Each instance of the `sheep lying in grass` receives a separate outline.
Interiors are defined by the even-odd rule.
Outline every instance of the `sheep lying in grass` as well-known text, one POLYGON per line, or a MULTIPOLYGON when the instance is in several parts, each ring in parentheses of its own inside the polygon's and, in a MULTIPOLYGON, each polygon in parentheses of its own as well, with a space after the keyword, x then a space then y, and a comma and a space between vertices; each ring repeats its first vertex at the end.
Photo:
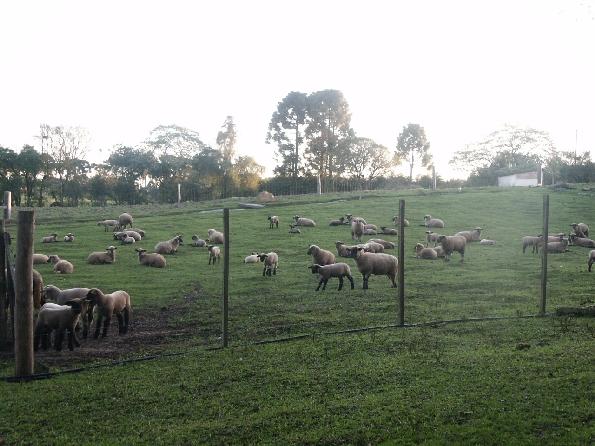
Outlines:
POLYGON ((158 268, 166 268, 166 260, 164 256, 160 254, 156 253, 147 253, 145 249, 138 248, 134 250, 138 253, 139 262, 141 265, 158 268))
POLYGON ((266 254, 259 254, 260 261, 264 263, 263 276, 267 275, 269 276, 276 275, 277 270, 279 262, 279 258, 277 253, 273 252, 270 252, 266 254))
POLYGON ((50 255, 48 258, 48 263, 52 263, 54 265, 53 269, 55 273, 62 274, 68 274, 73 273, 74 267, 72 263, 66 260, 61 259, 58 255, 50 255))
POLYGON ((80 315, 85 309, 85 302, 81 299, 74 299, 66 302, 65 306, 52 303, 47 303, 42 306, 38 314, 34 334, 34 350, 38 350, 41 340, 41 345, 44 350, 48 349, 50 335, 52 331, 56 330, 54 346, 57 351, 61 350, 65 331, 68 331, 68 347, 70 351, 74 350, 74 346, 80 347, 80 344, 75 334, 75 327, 79 319, 80 315))
POLYGON ((87 263, 95 265, 102 264, 111 264, 115 262, 116 257, 116 253, 117 247, 113 246, 107 247, 105 252, 91 252, 87 258, 87 263))
POLYGON ((363 235, 377 235, 377 231, 373 229, 369 228, 364 228, 363 235))
MULTIPOLYGON (((397 215, 395 215, 392 220, 395 226, 399 226, 400 221, 400 217, 397 215)), ((408 220, 406 219, 404 219, 404 227, 406 227, 410 226, 410 224, 408 220)))
POLYGON ((295 215, 294 218, 294 222, 296 226, 311 227, 315 227, 316 225, 315 221, 311 219, 299 216, 300 215, 295 215))
POLYGON ((496 243, 496 241, 495 240, 485 239, 481 239, 479 243, 481 245, 495 245, 496 243))
POLYGON ((134 242, 138 242, 142 240, 142 236, 137 232, 132 230, 126 230, 124 231, 114 232, 113 235, 114 240, 122 240, 128 237, 133 238, 134 242))
POLYGON ((245 258, 243 263, 247 264, 248 263, 259 263, 260 261, 259 253, 257 252, 252 252, 251 255, 245 257, 245 258))
POLYGON ((321 285, 323 285, 322 291, 325 290, 329 278, 336 277, 339 279, 339 285, 338 289, 339 291, 343 288, 344 277, 347 277, 351 284, 351 289, 354 289, 354 283, 349 265, 345 263, 333 263, 335 264, 323 265, 315 264, 309 267, 313 274, 319 274, 320 280, 316 291, 319 291, 321 285))
POLYGON ((269 221, 269 228, 272 229, 274 227, 278 228, 279 226, 279 217, 277 216, 268 216, 267 218, 269 221))
POLYGON ((301 232, 299 228, 298 228, 296 224, 290 224, 289 226, 290 228, 288 232, 288 233, 293 234, 301 234, 301 232))
POLYGON ((468 243, 472 241, 479 241, 482 228, 478 227, 477 227, 472 230, 461 231, 455 234, 455 236, 462 236, 466 239, 468 243))
POLYGON ((368 289, 368 281, 371 275, 384 275, 388 276, 392 283, 392 287, 397 287, 396 281, 396 277, 398 269, 398 261, 396 257, 388 254, 365 252, 363 248, 359 247, 352 247, 350 250, 350 257, 355 258, 358 269, 362 275, 363 279, 363 289, 368 289))
POLYGON ((48 256, 40 253, 36 253, 34 254, 33 255, 33 264, 39 264, 48 263, 48 256))
POLYGON ((589 254, 588 263, 588 271, 591 272, 593 263, 595 263, 595 250, 591 250, 589 254))
POLYGON ((386 241, 382 239, 378 239, 374 238, 376 239, 370 239, 369 242, 372 242, 380 244, 385 248, 383 249, 393 249, 395 248, 395 244, 392 242, 386 241))
POLYGON ((64 242, 73 242, 74 240, 74 234, 70 233, 69 233, 64 236, 64 242))
POLYGON ((415 246, 414 250, 416 254, 416 259, 421 259, 434 260, 438 258, 438 255, 435 249, 427 247, 424 247, 424 245, 418 242, 415 246))
MULTIPOLYGON (((81 300, 85 298, 90 289, 88 288, 73 288, 61 290, 61 289, 53 285, 48 285, 42 289, 42 300, 45 302, 50 301, 59 305, 65 305, 68 301, 77 299, 81 300)), ((92 306, 88 306, 85 300, 83 310, 81 314, 83 327, 82 334, 84 338, 87 338, 88 331, 92 317, 92 306)))
POLYGON ((340 218, 336 220, 332 220, 329 222, 329 226, 339 226, 345 224, 345 219, 344 217, 340 217, 340 218))
POLYGON ((128 213, 124 213, 119 216, 118 221, 118 227, 120 230, 126 228, 128 225, 131 229, 133 225, 133 217, 128 213))
POLYGON ((219 247, 212 245, 207 245, 207 247, 209 254, 209 260, 208 264, 211 265, 211 261, 214 266, 215 264, 218 259, 220 263, 220 259, 221 251, 219 247))
POLYGON ((548 240, 547 248, 547 252, 550 253, 562 253, 570 251, 567 249, 568 245, 568 240, 561 236, 557 241, 549 242, 548 240))
POLYGON ((364 233, 364 224, 361 220, 357 219, 352 219, 351 224, 351 232, 352 240, 356 240, 361 241, 361 238, 364 233))
POLYGON ((176 253, 179 246, 183 241, 181 235, 178 235, 169 240, 160 242, 155 245, 154 251, 159 254, 172 254, 172 255, 176 253))
POLYGON ((43 237, 41 242, 44 243, 52 243, 57 242, 57 235, 58 234, 54 233, 53 234, 43 237))
POLYGON ((452 254, 455 250, 461 254, 461 263, 464 262, 464 258, 465 248, 467 241, 464 236, 445 236, 443 235, 438 238, 438 243, 441 244, 445 254, 445 261, 449 261, 452 254))
POLYGON ((435 218, 432 218, 429 214, 424 216, 424 226, 428 228, 444 228, 445 224, 443 220, 435 218))
POLYGON ((131 300, 129 294, 123 290, 119 290, 109 294, 104 294, 100 289, 92 288, 87 294, 86 299, 90 304, 95 306, 94 314, 95 326, 94 338, 97 339, 99 336, 102 321, 103 319, 103 327, 102 338, 106 336, 113 315, 117 315, 119 332, 120 335, 126 334, 129 326, 131 310, 131 300))
POLYGON ((207 244, 205 240, 199 238, 199 236, 195 234, 191 237, 192 241, 192 246, 197 247, 206 247, 207 244))
POLYGON ((224 242, 224 234, 214 229, 210 229, 207 231, 208 235, 207 242, 215 244, 223 244, 224 242))
POLYGON ((398 235, 398 230, 392 228, 388 228, 383 226, 381 226, 381 234, 390 235, 398 235))
POLYGON ((575 234, 570 234, 570 243, 575 246, 591 248, 595 248, 595 241, 591 239, 579 237, 575 234))
POLYGON ((358 245, 358 246, 364 248, 365 252, 378 253, 383 253, 384 251, 384 246, 381 244, 370 240, 367 243, 358 245))
POLYGON ((575 235, 581 238, 588 238, 589 232, 589 226, 584 223, 572 223, 570 226, 572 227, 575 235))
POLYGON ((107 232, 108 230, 112 230, 118 227, 118 220, 105 220, 97 222, 97 226, 104 226, 104 232, 107 232))
POLYGON ((144 239, 146 235, 146 232, 144 230, 137 228, 132 228, 129 230, 135 232, 140 235, 141 239, 144 239))
POLYGON ((312 256, 314 264, 317 264, 322 266, 331 264, 335 263, 335 255, 331 252, 327 250, 321 248, 316 245, 310 245, 307 251, 307 254, 312 256))

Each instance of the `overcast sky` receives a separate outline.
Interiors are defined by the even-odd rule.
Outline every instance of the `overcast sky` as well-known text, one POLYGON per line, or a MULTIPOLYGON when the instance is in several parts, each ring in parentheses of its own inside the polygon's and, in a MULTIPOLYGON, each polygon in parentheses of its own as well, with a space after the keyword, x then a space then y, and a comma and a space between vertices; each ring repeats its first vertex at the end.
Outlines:
POLYGON ((595 150, 595 4, 588 0, 482 1, 216 1, 5 1, 0 2, 0 145, 18 150, 24 144, 35 144, 40 124, 87 127, 93 138, 88 160, 105 161, 114 144, 135 145, 145 139, 156 125, 175 123, 198 131, 205 142, 214 146, 216 135, 228 114, 234 117, 238 134, 237 153, 250 155, 272 171, 274 147, 264 143, 270 117, 279 101, 290 91, 342 90, 350 106, 354 131, 394 149, 399 131, 410 122, 424 125, 437 163, 437 172, 444 177, 458 176, 447 164, 453 152, 508 123, 548 130, 560 150, 573 150, 578 129, 578 151, 595 150))

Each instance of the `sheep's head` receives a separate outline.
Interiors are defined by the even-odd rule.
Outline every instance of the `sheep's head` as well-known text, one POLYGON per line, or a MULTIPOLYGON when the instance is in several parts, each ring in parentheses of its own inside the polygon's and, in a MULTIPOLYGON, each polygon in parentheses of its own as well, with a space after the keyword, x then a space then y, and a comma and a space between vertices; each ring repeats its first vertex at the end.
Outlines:
POLYGON ((95 288, 91 288, 93 289, 90 289, 85 298, 85 300, 86 300, 92 304, 96 304, 97 302, 103 294, 100 289, 95 288))
POLYGON ((317 274, 319 271, 321 267, 321 265, 317 264, 315 264, 308 267, 310 270, 311 268, 312 274, 317 274))
POLYGON ((67 301, 63 304, 70 306, 74 314, 80 314, 86 306, 88 302, 80 298, 76 298, 67 301))
POLYGON ((143 254, 141 253, 148 251, 145 249, 141 248, 137 248, 134 250, 140 254, 138 255, 143 254))
POLYGON ((51 255, 47 257, 49 258, 48 259, 46 263, 50 263, 54 264, 61 260, 59 256, 57 255, 51 255))
POLYGON ((209 237, 215 232, 217 231, 214 229, 208 229, 207 234, 208 232, 209 237))
POLYGON ((261 262, 264 262, 268 256, 268 254, 259 254, 258 256, 261 262))
POLYGON ((573 223, 569 225, 574 228, 575 230, 578 225, 577 223, 573 223))
POLYGON ((445 239, 446 241, 446 236, 442 235, 441 235, 437 238, 437 242, 440 243, 442 243, 445 239))
POLYGON ((307 251, 307 254, 310 255, 314 252, 313 251, 317 250, 318 248, 318 246, 316 245, 310 245, 307 251))
POLYGON ((431 219, 431 215, 428 214, 424 216, 424 220, 428 220, 431 219))
POLYGON ((269 220, 271 220, 272 217, 270 215, 266 218, 269 220))
POLYGON ((423 248, 424 250, 424 246, 420 243, 417 243, 415 246, 414 250, 416 253, 422 250, 423 248))
POLYGON ((111 245, 107 247, 106 250, 107 251, 113 252, 113 251, 117 249, 118 248, 112 245, 111 245))
POLYGON ((298 215, 294 215, 293 219, 297 222, 301 216, 298 215))
POLYGON ((183 243, 182 235, 178 234, 175 238, 176 238, 181 246, 183 243))
POLYGON ((196 234, 194 235, 192 235, 191 239, 194 240, 198 240, 199 238, 196 234))

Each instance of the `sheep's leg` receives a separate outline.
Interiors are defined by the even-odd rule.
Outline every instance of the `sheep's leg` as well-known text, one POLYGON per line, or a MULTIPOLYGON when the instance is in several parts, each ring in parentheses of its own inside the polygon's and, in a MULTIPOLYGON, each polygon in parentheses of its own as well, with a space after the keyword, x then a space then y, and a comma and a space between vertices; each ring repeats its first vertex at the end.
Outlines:
POLYGON ((68 347, 70 351, 73 351, 74 350, 74 346, 76 343, 78 348, 81 345, 77 342, 79 341, 75 342, 75 335, 74 330, 70 329, 68 329, 68 347))
POLYGON ((124 333, 125 335, 128 331, 130 319, 130 308, 128 307, 124 309, 124 333))
POLYGON ((111 321, 111 317, 110 316, 106 316, 103 325, 102 339, 103 338, 107 336, 108 329, 111 321))
POLYGON ((595 264, 595 259, 589 259, 588 266, 588 271, 591 272, 592 270, 592 266, 594 262, 595 264))
POLYGON ((339 284, 338 291, 340 291, 342 289, 344 281, 342 276, 341 276, 337 279, 339 279, 339 284))
POLYGON ((322 290, 323 292, 326 288, 327 282, 328 284, 328 279, 322 278, 324 279, 320 279, 323 281, 323 286, 322 290))
POLYGON ((277 268, 276 264, 275 267, 273 269, 273 275, 276 275, 277 268))
POLYGON ((354 287, 354 281, 351 275, 348 275, 347 277, 349 280, 351 284, 351 288, 353 291, 354 287))
POLYGON ((324 281, 324 278, 321 278, 315 291, 319 291, 320 288, 324 281))
POLYGON ((368 282, 369 276, 370 275, 362 274, 363 278, 363 289, 368 289, 368 282))
POLYGON ((41 327, 36 327, 34 333, 34 351, 37 351, 39 348, 40 343, 41 339, 41 331, 42 331, 41 327))
POLYGON ((277 220, 276 225, 277 230, 279 226, 279 222, 277 220))
POLYGON ((465 262, 464 261, 464 249, 461 253, 461 263, 465 262))
POLYGON ((388 276, 392 283, 392 288, 397 288, 396 277, 395 275, 389 274, 388 276))
POLYGON ((117 314, 118 323, 119 335, 125 334, 124 333, 124 318, 121 312, 117 314))
POLYGON ((64 330, 62 329, 57 329, 56 332, 54 343, 55 343, 55 347, 56 351, 61 351, 64 334, 64 330))
POLYGON ((103 317, 103 316, 99 311, 98 313, 95 328, 94 337, 96 340, 99 336, 101 328, 101 324, 103 317))
POLYGON ((263 275, 262 273, 263 278, 265 276, 267 271, 267 267, 265 266, 263 270, 263 275))

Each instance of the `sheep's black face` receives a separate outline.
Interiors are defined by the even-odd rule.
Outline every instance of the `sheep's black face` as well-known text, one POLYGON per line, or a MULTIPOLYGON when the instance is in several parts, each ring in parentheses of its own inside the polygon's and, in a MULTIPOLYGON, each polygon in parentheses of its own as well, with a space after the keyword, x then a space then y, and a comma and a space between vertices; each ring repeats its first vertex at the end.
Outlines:
POLYGON ((352 258, 356 258, 359 250, 359 248, 355 247, 351 247, 353 248, 348 248, 348 257, 352 258))
POLYGON ((74 314, 79 314, 82 312, 83 308, 83 306, 81 302, 77 300, 71 300, 64 303, 69 306, 70 306, 74 314))
POLYGON ((260 260, 260 262, 264 262, 265 260, 268 256, 267 254, 262 254, 258 255, 258 256, 260 260))
POLYGON ((309 267, 311 269, 312 273, 313 274, 317 274, 319 272, 320 266, 321 265, 313 265, 309 267))

